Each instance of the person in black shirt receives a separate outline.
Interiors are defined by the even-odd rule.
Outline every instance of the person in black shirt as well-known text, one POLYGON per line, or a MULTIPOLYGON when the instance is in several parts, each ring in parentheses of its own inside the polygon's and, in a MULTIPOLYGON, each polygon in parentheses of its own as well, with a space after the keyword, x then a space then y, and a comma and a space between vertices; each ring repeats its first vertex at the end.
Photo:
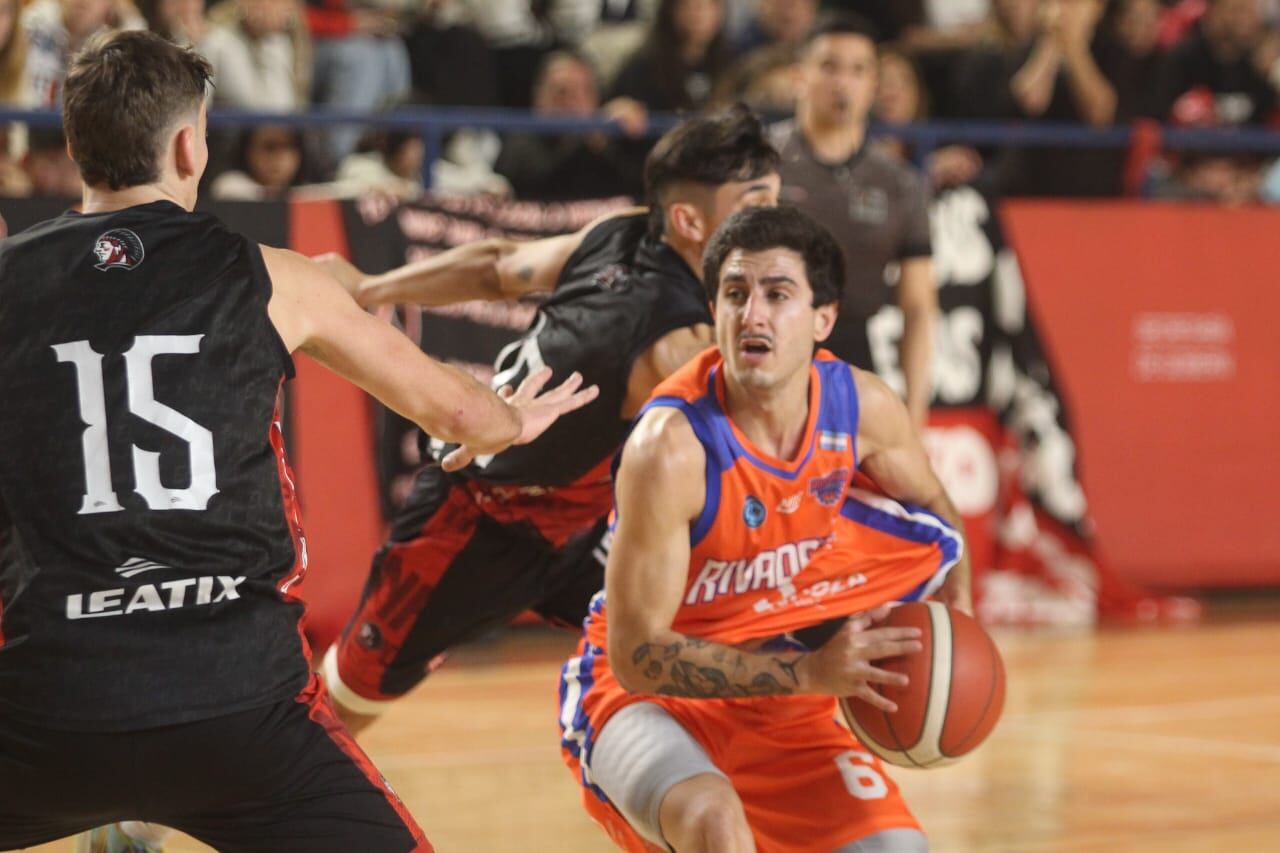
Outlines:
POLYGON ((114 821, 150 821, 176 827, 223 851, 430 851, 422 831, 341 725, 310 667, 296 590, 306 571, 307 553, 276 407, 281 386, 294 372, 290 353, 300 349, 428 429, 490 454, 537 436, 561 413, 594 398, 594 388, 574 393, 579 378, 536 398, 545 370, 502 399, 461 372, 428 359, 407 338, 366 314, 314 263, 284 250, 257 246, 209 215, 192 213, 208 154, 205 133, 210 66, 204 59, 149 32, 101 36, 76 57, 65 82, 64 121, 70 149, 84 180, 82 209, 45 222, 0 243, 0 581, 0 849, 31 846, 114 821))
POLYGON ((324 674, 343 719, 356 732, 427 676, 454 644, 476 637, 530 608, 554 622, 577 628, 602 584, 606 516, 612 504, 610 465, 634 416, 660 381, 712 343, 709 308, 699 277, 701 252, 716 227, 737 209, 777 203, 777 158, 757 117, 738 107, 726 113, 691 119, 657 142, 646 163, 647 210, 612 216, 573 234, 525 243, 486 240, 377 276, 367 277, 338 257, 327 261, 363 304, 408 303, 436 305, 475 299, 512 299, 528 294, 549 293, 526 334, 497 356, 495 385, 513 381, 546 364, 557 376, 576 371, 601 388, 600 398, 550 429, 536 444, 482 457, 432 435, 427 451, 450 466, 475 458, 454 475, 430 464, 421 471, 387 541, 376 554, 362 599, 339 640, 325 655, 324 674))

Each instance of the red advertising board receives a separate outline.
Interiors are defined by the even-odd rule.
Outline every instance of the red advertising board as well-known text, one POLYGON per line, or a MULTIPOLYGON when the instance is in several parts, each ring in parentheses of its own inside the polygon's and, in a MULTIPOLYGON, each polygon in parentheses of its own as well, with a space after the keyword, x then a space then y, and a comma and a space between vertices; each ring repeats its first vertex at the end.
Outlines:
POLYGON ((1274 486, 1280 479, 1280 338, 1275 325, 1280 312, 1280 211, 1184 205, 1018 201, 1003 205, 1005 231, 1021 262, 1028 298, 1072 416, 1083 481, 1103 554, 1130 579, 1162 586, 1227 586, 1280 583, 1280 499, 1274 486))

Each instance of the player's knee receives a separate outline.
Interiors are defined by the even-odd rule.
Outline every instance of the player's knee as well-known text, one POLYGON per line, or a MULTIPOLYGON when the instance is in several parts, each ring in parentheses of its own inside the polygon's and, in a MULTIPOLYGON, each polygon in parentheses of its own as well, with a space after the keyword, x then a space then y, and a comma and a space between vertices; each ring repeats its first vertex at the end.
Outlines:
POLYGON ((680 852, 723 851, 727 853, 747 853, 754 850, 754 844, 740 800, 730 784, 721 777, 709 776, 690 781, 674 788, 663 801, 660 814, 660 821, 664 837, 680 852))

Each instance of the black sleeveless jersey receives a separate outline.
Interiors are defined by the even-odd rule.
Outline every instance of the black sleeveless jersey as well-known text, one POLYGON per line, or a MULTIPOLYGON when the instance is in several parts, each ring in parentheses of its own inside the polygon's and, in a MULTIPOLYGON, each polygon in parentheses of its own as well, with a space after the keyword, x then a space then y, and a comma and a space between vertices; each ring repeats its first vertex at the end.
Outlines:
MULTIPOLYGON (((671 331, 712 320, 701 283, 681 257, 669 245, 646 236, 646 215, 640 214, 610 218, 592 229, 567 261, 552 295, 540 308, 528 332, 504 349, 496 359, 494 387, 518 383, 529 373, 546 365, 554 369, 550 384, 560 383, 575 369, 583 375, 585 385, 597 384, 600 395, 589 405, 563 416, 532 444, 512 447, 493 457, 481 458, 462 472, 467 477, 487 483, 551 487, 571 485, 588 475, 608 477, 608 462, 626 437, 627 423, 621 416, 633 363, 659 339, 671 331)), ((452 447, 430 442, 432 453, 439 458, 452 447)))
POLYGON ((125 730, 206 718, 289 698, 305 687, 309 668, 299 625, 303 606, 289 594, 305 568, 305 552, 275 411, 280 387, 293 365, 266 312, 272 288, 258 247, 211 217, 158 201, 106 214, 65 214, 0 243, 0 647, 0 713, 49 727, 76 730, 125 730))

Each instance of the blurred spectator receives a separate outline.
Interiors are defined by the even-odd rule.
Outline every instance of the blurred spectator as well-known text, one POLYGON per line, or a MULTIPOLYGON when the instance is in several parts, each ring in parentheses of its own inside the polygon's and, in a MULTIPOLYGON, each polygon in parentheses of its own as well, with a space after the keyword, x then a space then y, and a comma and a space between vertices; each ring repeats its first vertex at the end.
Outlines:
POLYGON ((310 164, 301 132, 293 128, 275 125, 262 125, 242 133, 232 164, 232 170, 223 173, 213 180, 210 189, 213 198, 219 200, 264 200, 282 198, 292 188, 308 183, 310 164))
POLYGON ((798 48, 783 45, 757 49, 735 61, 720 78, 712 96, 711 108, 724 109, 738 102, 745 103, 755 111, 771 118, 789 116, 795 112, 798 68, 798 48))
POLYGON ((82 186, 79 170, 67 153, 65 137, 60 129, 31 129, 29 137, 28 148, 22 164, 30 184, 32 195, 80 200, 82 186))
MULTIPOLYGON (((923 90, 919 73, 913 61, 900 51, 890 48, 882 48, 879 55, 879 77, 874 112, 878 121, 888 124, 904 124, 928 120, 927 93, 923 90)), ((950 145, 937 148, 930 153, 924 166, 933 188, 938 189, 972 182, 982 169, 983 160, 975 149, 961 145, 950 145)), ((875 139, 877 149, 902 163, 911 163, 914 159, 914 154, 906 143, 890 135, 875 139)))
POLYGON ((32 189, 31 181, 23 168, 20 157, 16 154, 12 127, 0 127, 0 197, 14 198, 30 196, 32 189))
POLYGON ((357 153, 348 156, 340 164, 335 181, 339 195, 359 195, 371 192, 384 192, 403 200, 415 199, 423 193, 422 183, 424 148, 422 139, 416 134, 404 131, 391 131, 371 135, 357 153))
POLYGON ((208 29, 208 23, 205 17, 205 0, 139 0, 138 7, 150 30, 173 42, 188 46, 198 45, 205 37, 208 29))
MULTIPOLYGON (((495 168, 509 180, 518 199, 556 200, 624 195, 639 196, 644 149, 627 140, 596 133, 588 134, 539 135, 541 134, 511 134, 504 143, 495 168)), ((583 57, 565 50, 551 54, 544 63, 534 85, 533 112, 540 116, 607 117, 616 120, 630 136, 642 135, 647 125, 647 114, 640 102, 627 98, 616 98, 602 107, 595 72, 583 57)))
POLYGON ((198 48, 214 66, 214 103, 240 109, 285 112, 303 109, 307 106, 311 71, 311 44, 297 0, 227 0, 214 8, 210 15, 210 29, 198 48))
POLYGON ((1267 122, 1276 108, 1276 90, 1280 85, 1280 35, 1265 25, 1261 0, 1211 0, 1205 13, 1186 38, 1170 51, 1164 89, 1171 116, 1178 108, 1180 98, 1190 95, 1194 98, 1212 97, 1219 122, 1226 125, 1267 122))
POLYGON ((80 48, 89 37, 106 28, 133 29, 146 29, 146 23, 135 7, 126 0, 36 0, 24 9, 20 20, 28 42, 26 66, 30 103, 46 107, 59 105, 61 96, 61 89, 71 55, 80 48))
POLYGON ((900 37, 900 41, 906 50, 912 52, 950 51, 975 47, 989 32, 992 0, 923 0, 921 20, 905 27, 900 37))
POLYGON ((1108 37, 1104 43, 1111 54, 1104 62, 1104 67, 1110 68, 1111 81, 1116 90, 1118 122, 1126 122, 1136 118, 1163 118, 1165 107, 1159 85, 1164 71, 1165 56, 1159 46, 1159 35, 1161 8, 1158 0, 1115 0, 1109 5, 1103 27, 1108 37))
POLYGON ((846 257, 846 283, 835 328, 824 345, 838 356, 862 368, 881 371, 886 379, 905 377, 905 397, 916 427, 923 426, 932 394, 933 326, 938 310, 926 192, 923 179, 913 169, 867 145, 867 123, 876 96, 877 56, 873 29, 863 20, 851 16, 823 21, 814 30, 801 54, 797 109, 794 120, 774 126, 774 140, 781 154, 782 200, 808 213, 835 235, 846 257), (892 352, 873 351, 869 325, 894 295, 902 313, 898 363, 892 361, 892 352))
POLYGON ((709 99, 717 77, 729 65, 730 57, 724 34, 724 0, 661 0, 652 27, 638 51, 620 70, 612 88, 612 96, 633 98, 654 111, 687 111, 701 109, 709 99))
POLYGON ((643 42, 649 26, 655 15, 658 0, 602 0, 600 19, 594 31, 583 40, 579 48, 596 69, 603 89, 610 88, 623 63, 633 55, 643 42))
POLYGON ((26 80, 27 42, 25 31, 19 24, 21 5, 20 0, 0 0, 0 103, 11 106, 30 104, 32 95, 26 80))
POLYGON ((763 47, 784 46, 794 49, 802 43, 815 22, 818 8, 818 0, 759 0, 754 17, 743 34, 735 42, 735 51, 739 54, 745 54, 763 47))
POLYGON ((558 48, 577 46, 593 32, 601 19, 605 4, 601 0, 476 0, 461 0, 470 14, 473 24, 493 49, 498 72, 500 103, 505 106, 522 108, 530 105, 530 81, 534 78, 547 53, 558 48))
MULTIPOLYGON (((400 24, 396 12, 383 8, 351 8, 345 0, 307 0, 307 22, 313 38, 313 99, 316 104, 340 109, 370 111, 404 99, 409 93, 411 85, 408 55, 405 45, 398 35, 400 24)), ((330 157, 335 163, 353 150, 362 133, 360 126, 350 125, 336 128, 329 135, 330 157)))
MULTIPOLYGON (((995 8, 1005 37, 1000 50, 980 49, 967 56, 956 74, 958 100, 968 106, 968 118, 1027 119, 1109 126, 1119 116, 1127 120, 1135 114, 1133 104, 1120 104, 1119 91, 1129 94, 1141 89, 1141 81, 1130 80, 1137 63, 1099 24, 1105 5, 1104 0, 998 0, 995 8), (1120 90, 1113 81, 1128 80, 1120 90)), ((1080 196, 1112 195, 1120 193, 1124 156, 1122 151, 1073 148, 1008 148, 991 159, 992 190, 1002 194, 1080 196)))
POLYGON ((495 106, 500 103, 496 62, 489 46, 480 33, 465 22, 459 0, 424 0, 405 38, 409 55, 415 102, 453 106, 495 106))

